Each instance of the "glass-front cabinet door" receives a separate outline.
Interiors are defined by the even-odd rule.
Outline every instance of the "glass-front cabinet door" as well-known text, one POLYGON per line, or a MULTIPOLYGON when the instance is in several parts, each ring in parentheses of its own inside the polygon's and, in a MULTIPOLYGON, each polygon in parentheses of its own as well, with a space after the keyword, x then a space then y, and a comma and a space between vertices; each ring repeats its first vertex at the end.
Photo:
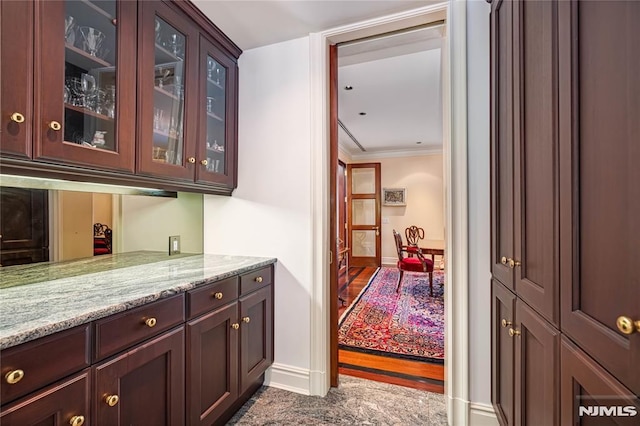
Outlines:
POLYGON ((135 105, 136 45, 130 41, 136 40, 136 7, 134 2, 109 0, 36 1, 36 35, 36 92, 35 97, 36 113, 35 136, 37 142, 34 157, 45 161, 49 159, 93 168, 125 170, 133 172, 135 156, 135 105))
POLYGON ((197 89, 197 49, 198 37, 194 25, 181 13, 166 3, 145 1, 140 3, 142 51, 139 78, 140 123, 139 128, 139 171, 150 175, 176 178, 193 181, 196 164, 196 132, 197 117, 195 113, 197 89))
POLYGON ((216 46, 205 37, 200 36, 200 113, 198 159, 196 181, 218 183, 235 187, 236 172, 235 167, 236 146, 235 142, 236 134, 235 93, 237 82, 237 65, 229 56, 225 56, 216 46))

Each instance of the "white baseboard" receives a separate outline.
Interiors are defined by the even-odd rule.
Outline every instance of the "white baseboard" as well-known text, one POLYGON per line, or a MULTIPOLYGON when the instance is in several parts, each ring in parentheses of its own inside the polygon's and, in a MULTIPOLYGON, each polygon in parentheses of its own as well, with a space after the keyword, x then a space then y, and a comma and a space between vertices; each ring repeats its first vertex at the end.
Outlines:
POLYGON ((265 378, 264 385, 281 389, 305 395, 310 395, 310 375, 309 370, 303 369, 297 367, 275 363, 265 372, 265 378))
POLYGON ((469 403, 469 426, 498 426, 499 424, 494 410, 491 405, 482 404, 478 403, 469 403))
POLYGON ((383 257, 381 258, 381 262, 383 266, 396 266, 398 261, 397 255, 396 257, 383 257))

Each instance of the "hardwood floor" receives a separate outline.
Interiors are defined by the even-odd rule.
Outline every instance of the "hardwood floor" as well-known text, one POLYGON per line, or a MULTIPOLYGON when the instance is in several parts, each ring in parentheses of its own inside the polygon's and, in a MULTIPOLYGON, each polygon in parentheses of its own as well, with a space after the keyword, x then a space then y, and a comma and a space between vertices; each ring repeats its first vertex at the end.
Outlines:
MULTIPOLYGON (((440 393, 444 393, 444 365, 375 355, 340 349, 338 357, 339 363, 339 373, 362 378, 440 393)), ((358 296, 375 272, 377 268, 369 267, 362 268, 353 267, 349 269, 348 280, 346 272, 341 274, 338 281, 339 296, 344 302, 339 302, 338 317, 340 318, 343 313, 358 296)))

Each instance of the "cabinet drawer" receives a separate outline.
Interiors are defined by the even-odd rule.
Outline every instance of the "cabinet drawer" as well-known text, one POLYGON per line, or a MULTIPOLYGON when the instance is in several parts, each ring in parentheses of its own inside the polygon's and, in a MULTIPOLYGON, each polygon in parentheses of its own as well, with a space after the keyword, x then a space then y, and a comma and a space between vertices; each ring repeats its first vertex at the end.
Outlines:
POLYGON ((273 269, 272 266, 265 267, 240 276, 240 283, 241 295, 246 294, 265 286, 271 284, 273 280, 273 269))
POLYGON ((184 321, 184 297, 182 295, 159 301, 97 321, 95 325, 95 360, 99 360, 125 349, 134 344, 156 335, 177 325, 184 321))
POLYGON ((0 399, 3 405, 90 365, 90 323, 82 326, 61 332, 30 342, 4 350, 0 355, 2 361, 0 389, 1 393, 0 399), (18 380, 13 385, 8 382, 18 380))
POLYGON ((188 315, 189 319, 224 305, 238 298, 238 277, 233 277, 206 286, 201 288, 187 292, 187 299, 188 315))

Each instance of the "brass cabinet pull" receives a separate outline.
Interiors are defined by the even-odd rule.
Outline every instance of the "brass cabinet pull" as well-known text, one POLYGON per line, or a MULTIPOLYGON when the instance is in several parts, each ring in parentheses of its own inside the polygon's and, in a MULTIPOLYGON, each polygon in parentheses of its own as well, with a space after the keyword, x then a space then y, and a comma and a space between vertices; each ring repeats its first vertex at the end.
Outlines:
POLYGON ((512 325, 512 322, 510 321, 505 320, 507 319, 502 319, 501 324, 503 328, 507 328, 505 327, 512 325))
POLYGON ((617 318, 616 324, 619 330, 623 333, 628 335, 632 334, 636 331, 640 333, 640 320, 633 321, 630 317, 625 316, 621 316, 617 318))
POLYGON ((231 326, 233 329, 238 330, 239 328, 239 324, 237 323, 233 323, 231 326))
POLYGON ((49 124, 50 129, 54 130, 55 131, 59 131, 61 128, 62 127, 60 123, 56 121, 51 121, 49 124))
POLYGON ((196 161, 195 157, 189 157, 188 160, 189 163, 194 164, 196 161))
POLYGON ((200 162, 203 166, 207 166, 208 164, 208 160, 206 159, 202 160, 200 162))
POLYGON ((119 399, 118 395, 107 395, 105 398, 105 402, 111 407, 112 407, 118 404, 119 400, 119 399))
POLYGON ((22 123, 26 120, 25 119, 24 115, 18 112, 14 112, 11 116, 11 121, 12 121, 16 123, 22 123))
POLYGON ((23 370, 19 369, 14 370, 10 371, 5 375, 5 379, 8 384, 15 384, 22 380, 25 374, 23 370))
POLYGON ((520 331, 516 329, 510 328, 509 331, 509 336, 511 337, 518 336, 522 333, 520 331))
POLYGON ((259 276, 255 278, 255 281, 259 283, 262 283, 263 281, 263 280, 262 276, 259 276))
POLYGON ((83 425, 85 421, 85 417, 83 416, 73 416, 70 420, 70 425, 75 426, 81 426, 83 425))
POLYGON ((503 256, 502 255, 500 262, 501 260, 501 264, 506 265, 507 265, 507 257, 503 256))
POLYGON ((221 300, 223 297, 223 293, 221 292, 217 292, 212 296, 216 299, 221 300))
POLYGON ((242 320, 245 323, 249 323, 250 321, 250 317, 243 317, 242 320))
POLYGON ((145 320, 144 322, 147 326, 151 328, 155 326, 157 322, 156 318, 154 318, 153 317, 145 320))

